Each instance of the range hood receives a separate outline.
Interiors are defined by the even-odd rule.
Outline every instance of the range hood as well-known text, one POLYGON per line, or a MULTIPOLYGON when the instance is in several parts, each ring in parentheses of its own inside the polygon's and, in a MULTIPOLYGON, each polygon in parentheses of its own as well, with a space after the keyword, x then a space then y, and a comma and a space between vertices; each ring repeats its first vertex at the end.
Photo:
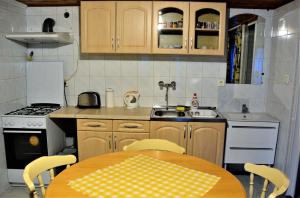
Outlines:
POLYGON ((6 35, 6 38, 12 40, 16 41, 30 44, 35 43, 54 43, 69 44, 73 43, 73 36, 69 35, 71 34, 67 32, 23 32, 21 33, 11 33, 6 35))

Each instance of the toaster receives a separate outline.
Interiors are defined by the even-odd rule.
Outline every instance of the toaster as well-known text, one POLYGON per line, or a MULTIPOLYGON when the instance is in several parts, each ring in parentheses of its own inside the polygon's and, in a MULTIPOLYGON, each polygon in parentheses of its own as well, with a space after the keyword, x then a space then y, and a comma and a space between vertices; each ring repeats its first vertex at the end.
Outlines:
POLYGON ((77 107, 80 108, 100 108, 101 106, 101 102, 99 93, 95 92, 84 92, 78 95, 78 100, 77 107))

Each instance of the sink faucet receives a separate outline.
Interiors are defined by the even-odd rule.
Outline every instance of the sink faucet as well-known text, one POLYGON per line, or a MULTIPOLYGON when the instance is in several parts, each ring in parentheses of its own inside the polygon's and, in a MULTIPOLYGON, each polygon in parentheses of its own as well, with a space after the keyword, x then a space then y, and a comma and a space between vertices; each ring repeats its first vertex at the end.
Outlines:
POLYGON ((160 90, 163 90, 163 87, 166 87, 166 96, 165 94, 166 107, 167 111, 169 107, 167 106, 169 106, 168 102, 169 104, 168 99, 168 94, 170 86, 173 90, 176 90, 176 83, 177 82, 173 81, 170 83, 164 83, 163 81, 159 81, 158 86, 159 84, 160 90))
POLYGON ((246 104, 243 104, 242 107, 242 113, 249 113, 249 110, 246 104))

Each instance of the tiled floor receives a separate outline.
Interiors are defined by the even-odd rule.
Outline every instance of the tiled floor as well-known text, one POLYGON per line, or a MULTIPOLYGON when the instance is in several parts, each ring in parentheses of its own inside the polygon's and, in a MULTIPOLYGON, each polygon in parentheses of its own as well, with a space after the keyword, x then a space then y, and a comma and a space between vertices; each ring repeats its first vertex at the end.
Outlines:
MULTIPOLYGON (((28 196, 28 192, 26 188, 24 187, 9 187, 4 193, 0 194, 0 198, 27 198, 28 196)), ((241 182, 244 186, 246 190, 247 191, 248 191, 249 181, 249 176, 247 175, 237 175, 237 177, 241 182)), ((255 179, 255 186, 260 186, 258 187, 259 191, 257 192, 255 192, 255 196, 253 197, 257 198, 259 197, 259 193, 262 185, 263 184, 263 180, 261 178, 257 177, 255 179)))

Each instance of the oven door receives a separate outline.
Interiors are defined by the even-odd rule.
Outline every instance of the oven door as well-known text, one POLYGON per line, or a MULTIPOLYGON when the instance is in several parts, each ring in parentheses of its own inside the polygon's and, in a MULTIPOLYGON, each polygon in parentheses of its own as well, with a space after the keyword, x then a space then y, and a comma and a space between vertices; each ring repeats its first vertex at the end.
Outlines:
POLYGON ((27 164, 39 157, 44 156, 48 154, 47 147, 46 130, 18 129, 4 129, 3 131, 4 137, 6 154, 7 166, 8 169, 24 169, 27 164))

